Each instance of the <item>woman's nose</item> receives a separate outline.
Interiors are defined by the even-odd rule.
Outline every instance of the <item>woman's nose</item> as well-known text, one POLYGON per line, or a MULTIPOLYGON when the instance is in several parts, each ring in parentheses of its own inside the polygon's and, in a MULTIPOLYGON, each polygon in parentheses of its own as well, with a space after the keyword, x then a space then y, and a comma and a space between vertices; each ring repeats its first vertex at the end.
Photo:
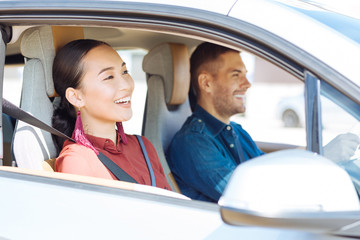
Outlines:
POLYGON ((134 82, 132 78, 129 74, 124 75, 120 76, 119 85, 119 89, 124 90, 128 90, 133 91, 134 87, 134 82))

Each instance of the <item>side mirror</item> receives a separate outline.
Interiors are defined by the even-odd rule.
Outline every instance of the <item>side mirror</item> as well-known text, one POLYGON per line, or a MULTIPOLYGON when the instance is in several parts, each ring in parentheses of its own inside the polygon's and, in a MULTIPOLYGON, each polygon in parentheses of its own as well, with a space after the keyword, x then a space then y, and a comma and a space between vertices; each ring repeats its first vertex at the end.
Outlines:
POLYGON ((343 227, 348 226, 360 220, 360 207, 358 195, 348 174, 340 167, 326 158, 308 151, 293 149, 270 153, 239 165, 233 174, 219 202, 222 219, 227 223, 233 225, 246 225, 298 229, 318 232, 323 231, 340 232, 344 235, 352 235, 346 233, 343 227))

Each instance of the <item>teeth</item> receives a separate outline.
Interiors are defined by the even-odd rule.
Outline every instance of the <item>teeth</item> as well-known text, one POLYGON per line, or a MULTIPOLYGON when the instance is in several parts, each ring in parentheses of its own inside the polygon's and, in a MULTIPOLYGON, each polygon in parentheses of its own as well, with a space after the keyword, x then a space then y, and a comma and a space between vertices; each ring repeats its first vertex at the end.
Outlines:
POLYGON ((238 94, 236 95, 235 96, 235 97, 240 98, 245 98, 245 95, 243 94, 238 94))
POLYGON ((121 103, 128 103, 129 102, 131 98, 129 97, 124 97, 126 98, 119 99, 115 101, 116 104, 121 103))

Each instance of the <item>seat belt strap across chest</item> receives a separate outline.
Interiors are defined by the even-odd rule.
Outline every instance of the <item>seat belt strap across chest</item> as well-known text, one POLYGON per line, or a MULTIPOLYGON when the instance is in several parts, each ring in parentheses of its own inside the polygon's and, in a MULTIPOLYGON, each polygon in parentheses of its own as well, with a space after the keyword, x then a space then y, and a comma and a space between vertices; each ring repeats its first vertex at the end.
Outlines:
POLYGON ((110 159, 106 156, 103 153, 99 152, 98 157, 100 160, 109 170, 118 180, 123 181, 134 183, 136 183, 138 182, 134 179, 121 168, 110 159))
POLYGON ((3 112, 4 113, 14 118, 22 121, 31 125, 39 128, 52 134, 71 140, 71 141, 76 142, 73 139, 61 132, 38 119, 27 112, 26 112, 20 108, 3 98, 2 100, 2 104, 3 112))
MULTIPOLYGON (((100 151, 98 157, 100 160, 109 170, 117 179, 121 181, 125 181, 135 183, 139 183, 127 173, 115 163, 105 155, 102 153, 100 151)), ((143 141, 140 135, 135 135, 138 141, 142 151, 150 175, 151 183, 152 186, 156 186, 156 182, 154 172, 149 158, 143 141)))

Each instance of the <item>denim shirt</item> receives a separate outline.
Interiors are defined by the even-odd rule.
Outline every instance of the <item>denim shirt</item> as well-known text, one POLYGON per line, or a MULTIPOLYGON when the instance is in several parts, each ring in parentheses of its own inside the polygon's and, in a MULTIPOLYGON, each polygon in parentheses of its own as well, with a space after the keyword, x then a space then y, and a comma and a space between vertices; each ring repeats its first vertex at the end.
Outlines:
POLYGON ((193 199, 215 202, 219 200, 230 177, 238 164, 247 160, 258 156, 264 154, 256 145, 248 133, 239 124, 232 122, 228 125, 218 120, 199 106, 198 105, 192 115, 188 118, 180 130, 175 135, 167 151, 168 164, 182 193, 187 196, 193 199))

